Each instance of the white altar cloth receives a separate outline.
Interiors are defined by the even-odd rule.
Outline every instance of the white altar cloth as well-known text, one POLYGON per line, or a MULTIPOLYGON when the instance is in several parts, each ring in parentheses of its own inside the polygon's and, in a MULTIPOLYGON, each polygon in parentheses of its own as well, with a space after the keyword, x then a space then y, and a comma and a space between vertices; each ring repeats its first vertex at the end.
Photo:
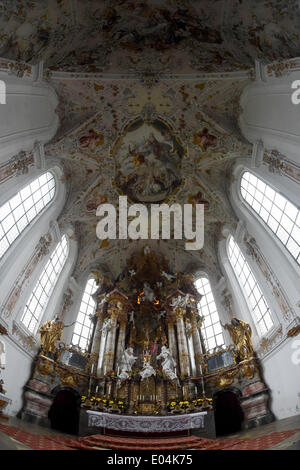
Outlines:
POLYGON ((206 411, 202 412, 181 415, 151 416, 138 416, 120 415, 89 410, 87 410, 88 416, 88 427, 101 427, 120 431, 137 432, 174 432, 183 430, 204 428, 204 418, 207 413, 206 411))

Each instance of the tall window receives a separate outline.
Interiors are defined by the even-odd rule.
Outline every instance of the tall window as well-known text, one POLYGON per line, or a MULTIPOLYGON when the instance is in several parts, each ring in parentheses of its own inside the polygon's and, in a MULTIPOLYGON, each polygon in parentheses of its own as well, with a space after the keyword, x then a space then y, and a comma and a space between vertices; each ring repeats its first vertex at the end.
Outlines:
POLYGON ((26 186, 7 202, 0 207, 0 259, 19 235, 38 215, 42 211, 44 207, 48 205, 53 198, 55 193, 55 179, 51 172, 47 172, 26 186))
POLYGON ((243 173, 241 181, 241 194, 244 199, 268 226, 284 245, 300 265, 300 212, 298 208, 284 197, 277 192, 268 185, 254 175, 247 171, 243 173))
POLYGON ((254 276, 250 267, 240 249, 231 235, 228 242, 228 253, 229 259, 243 291, 247 298, 251 307, 253 319, 261 335, 263 335, 272 328, 273 324, 270 309, 264 296, 254 276))
POLYGON ((46 308, 51 295, 60 274, 67 258, 68 252, 68 242, 65 234, 57 245, 45 267, 39 279, 36 284, 32 293, 25 307, 21 320, 24 325, 33 334, 46 308))
POLYGON ((92 278, 88 280, 85 288, 76 322, 74 329, 72 340, 72 344, 77 346, 78 345, 81 349, 86 350, 88 346, 89 341, 92 331, 92 325, 91 317, 95 312, 96 304, 91 295, 97 290, 97 285, 95 279, 92 278))
POLYGON ((210 283, 208 279, 203 277, 196 280, 196 287, 199 293, 203 295, 198 305, 200 309, 201 315, 204 319, 201 330, 205 341, 206 349, 209 351, 213 349, 217 346, 222 346, 224 343, 224 339, 222 329, 220 322, 219 316, 215 302, 212 292, 210 283))

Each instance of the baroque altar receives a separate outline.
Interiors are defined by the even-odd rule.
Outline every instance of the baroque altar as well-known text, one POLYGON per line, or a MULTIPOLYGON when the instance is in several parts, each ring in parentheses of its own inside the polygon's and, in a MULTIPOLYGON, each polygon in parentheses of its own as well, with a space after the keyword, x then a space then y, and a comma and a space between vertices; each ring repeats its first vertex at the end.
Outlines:
POLYGON ((96 303, 96 312, 93 318, 94 325, 88 350, 84 352, 60 342, 64 323, 56 318, 47 326, 51 331, 51 342, 43 341, 41 351, 36 357, 32 376, 25 387, 23 417, 47 425, 47 414, 53 400, 55 390, 66 388, 74 391, 81 400, 81 415, 97 416, 98 422, 120 423, 132 417, 164 418, 173 416, 183 422, 190 422, 204 411, 211 420, 214 398, 220 391, 230 389, 237 393, 245 417, 244 428, 272 421, 272 417, 268 409, 269 393, 261 376, 259 363, 252 348, 250 326, 235 318, 226 326, 234 344, 211 352, 206 352, 201 330, 203 319, 199 314, 197 306, 201 298, 191 275, 170 271, 168 263, 164 256, 145 247, 140 253, 133 253, 121 275, 114 282, 94 270, 99 287, 93 295, 96 303))

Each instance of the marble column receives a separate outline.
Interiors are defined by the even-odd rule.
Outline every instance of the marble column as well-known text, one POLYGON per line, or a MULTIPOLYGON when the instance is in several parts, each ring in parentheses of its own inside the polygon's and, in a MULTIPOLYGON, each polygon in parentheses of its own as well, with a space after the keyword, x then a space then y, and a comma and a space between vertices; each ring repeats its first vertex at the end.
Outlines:
POLYGON ((97 370, 93 372, 99 377, 100 375, 100 349, 102 337, 102 330, 104 318, 104 313, 103 309, 96 311, 97 319, 97 320, 91 351, 91 355, 94 355, 95 359, 95 363, 97 364, 97 370))
POLYGON ((104 364, 103 368, 103 372, 104 376, 107 372, 113 371, 114 356, 116 336, 117 322, 117 317, 119 312, 117 308, 111 308, 107 310, 112 322, 111 325, 107 338, 103 364, 104 364))
POLYGON ((176 367, 178 371, 178 366, 177 362, 178 358, 175 333, 174 327, 174 323, 175 319, 170 317, 168 317, 166 321, 168 328, 168 338, 169 348, 170 352, 176 363, 176 367))
POLYGON ((191 313, 192 329, 192 339, 194 348, 194 352, 196 371, 196 375, 199 376, 202 374, 202 370, 200 362, 200 360, 202 353, 202 347, 198 329, 197 320, 196 321, 197 316, 197 312, 196 311, 191 313))
POLYGON ((124 317, 120 319, 119 328, 119 334, 117 348, 116 358, 117 360, 116 365, 116 369, 117 371, 122 357, 122 355, 125 349, 125 339, 127 322, 127 318, 124 317))
POLYGON ((188 349, 187 341, 184 324, 183 317, 185 310, 182 308, 178 308, 176 311, 176 319, 178 342, 178 346, 180 366, 181 375, 190 375, 190 365, 188 349))

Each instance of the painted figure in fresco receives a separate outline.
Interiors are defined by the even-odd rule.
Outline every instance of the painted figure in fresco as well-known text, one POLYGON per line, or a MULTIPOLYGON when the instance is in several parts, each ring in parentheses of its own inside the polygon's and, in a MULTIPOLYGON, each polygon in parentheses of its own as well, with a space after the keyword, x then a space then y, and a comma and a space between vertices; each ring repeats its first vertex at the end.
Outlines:
POLYGON ((88 148, 91 150, 93 150, 100 145, 104 144, 104 139, 103 134, 95 132, 92 128, 88 132, 88 134, 81 137, 80 137, 79 141, 81 149, 82 148, 88 148))
POLYGON ((209 133, 207 128, 204 128, 203 130, 195 134, 194 139, 194 144, 200 146, 203 152, 204 152, 210 147, 216 147, 217 141, 217 139, 215 135, 209 133))
POLYGON ((118 185, 132 200, 146 202, 160 202, 181 183, 180 167, 184 150, 176 139, 167 129, 166 125, 161 122, 156 121, 151 124, 146 123, 141 120, 127 130, 127 131, 117 144, 115 152, 116 161, 119 169, 116 176, 116 181, 118 185))
POLYGON ((253 357, 253 346, 251 338, 252 332, 250 325, 241 320, 237 319, 238 318, 233 318, 229 324, 221 325, 228 330, 231 338, 233 342, 237 349, 241 361, 253 357))

